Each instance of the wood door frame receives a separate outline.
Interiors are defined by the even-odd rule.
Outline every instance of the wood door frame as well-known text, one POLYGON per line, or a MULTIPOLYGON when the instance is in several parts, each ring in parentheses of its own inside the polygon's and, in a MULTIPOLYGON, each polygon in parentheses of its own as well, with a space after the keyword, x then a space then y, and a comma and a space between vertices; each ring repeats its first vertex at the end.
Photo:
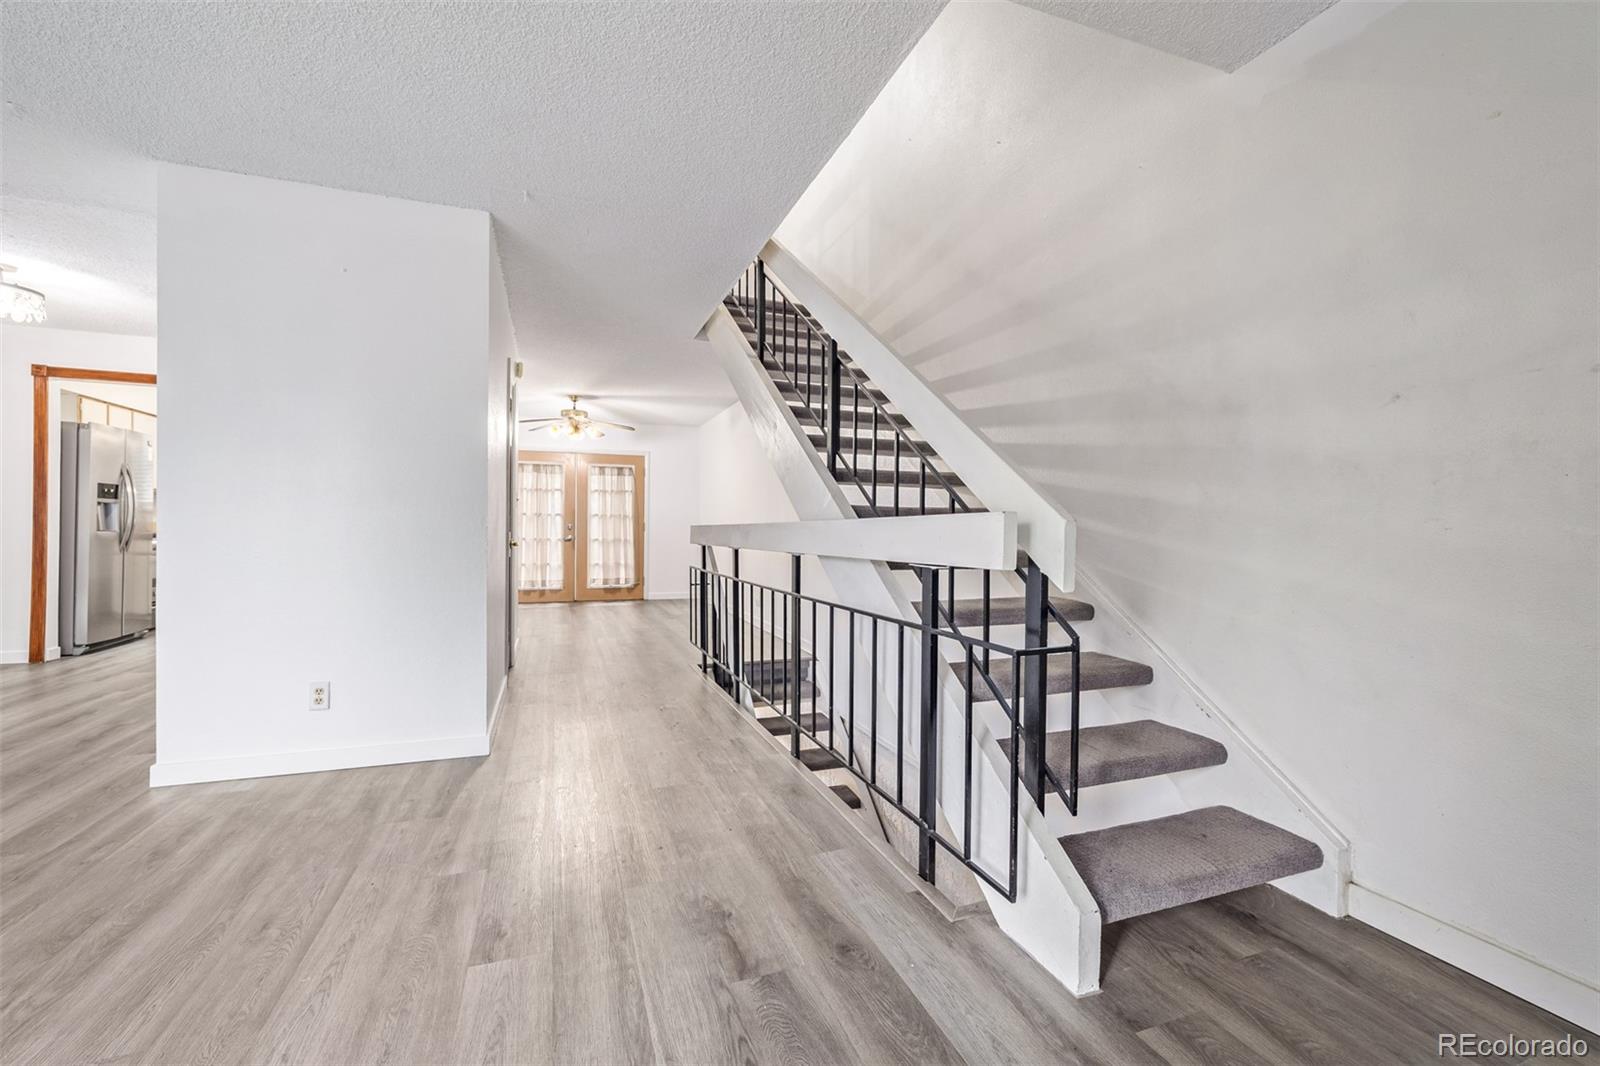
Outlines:
MULTIPOLYGON (((575 453, 517 450, 516 455, 517 462, 556 463, 563 466, 563 523, 573 531, 574 540, 567 541, 563 553, 563 584, 561 589, 549 590, 516 588, 516 599, 519 604, 558 602, 572 602, 575 597, 576 566, 575 561, 576 525, 575 525, 577 490, 575 453)), ((513 520, 520 520, 520 511, 513 520)))
POLYGON ((586 503, 583 518, 576 531, 577 581, 574 587, 575 598, 580 602, 642 600, 645 578, 645 525, 644 516, 646 505, 645 459, 644 455, 603 453, 578 453, 580 457, 577 496, 586 503), (636 582, 625 588, 589 589, 586 583, 588 564, 587 508, 589 468, 597 462, 601 465, 633 466, 635 474, 634 548, 636 582))
POLYGON ((44 661, 47 593, 48 534, 49 530, 48 499, 50 432, 48 413, 49 383, 50 379, 64 379, 157 385, 156 374, 31 364, 30 371, 33 382, 33 437, 32 512, 28 662, 35 663, 44 661))

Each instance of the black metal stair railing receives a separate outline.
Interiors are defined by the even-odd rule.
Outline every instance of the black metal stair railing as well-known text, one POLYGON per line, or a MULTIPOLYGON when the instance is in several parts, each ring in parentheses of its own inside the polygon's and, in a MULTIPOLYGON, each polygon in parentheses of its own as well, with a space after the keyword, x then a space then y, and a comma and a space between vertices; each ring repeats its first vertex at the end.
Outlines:
POLYGON ((1017 897, 1018 802, 1027 751, 1041 751, 1044 740, 1044 689, 1027 696, 1028 677, 1052 655, 1078 656, 1074 645, 1010 647, 938 624, 941 568, 920 567, 922 620, 914 621, 852 607, 801 592, 800 555, 791 556, 791 588, 784 589, 739 577, 740 551, 732 549, 733 573, 720 571, 710 548, 702 547, 702 564, 691 568, 690 640, 701 656, 701 669, 741 705, 772 708, 785 718, 791 753, 815 768, 844 770, 911 824, 919 842, 918 873, 933 882, 937 853, 946 852, 1012 902, 1017 897), (1006 870, 992 869, 974 853, 974 736, 979 682, 986 686, 1004 719, 1008 793, 1006 870), (958 796, 940 790, 940 661, 952 643, 957 655, 949 664, 961 681, 962 775, 958 796), (1012 669, 1009 687, 998 684, 979 658, 1008 660, 1012 669), (940 828, 939 811, 960 812, 961 832, 956 840, 940 828), (908 661, 908 646, 918 650, 908 661))
MULTIPOLYGON (((939 470, 929 446, 910 437, 907 419, 889 410, 871 382, 839 354, 837 343, 776 282, 759 256, 740 276, 729 296, 733 311, 754 329, 757 361, 799 399, 799 414, 823 432, 827 467, 832 476, 859 489, 872 516, 930 513, 926 496, 930 486, 945 493, 950 513, 978 510, 957 493, 955 479, 939 470), (879 479, 881 426, 889 428, 893 442, 891 478, 879 479), (914 458, 916 505, 902 505, 903 459, 914 458), (862 476, 862 397, 868 402, 869 476, 862 476), (843 398, 848 395, 849 454, 842 445, 847 424, 843 398), (890 505, 880 503, 880 485, 893 494, 890 505)), ((1047 581, 1033 560, 1022 553, 1017 570, 1025 589, 1024 651, 1048 647, 1052 619, 1066 636, 1070 664, 1068 760, 1063 777, 1050 767, 1045 752, 1048 655, 1030 655, 1022 683, 1024 752, 1021 768, 1025 787, 1037 806, 1044 807, 1047 788, 1054 789, 1071 815, 1077 815, 1081 676, 1081 641, 1074 627, 1050 599, 1047 581)), ((1001 687, 991 674, 991 575, 982 573, 980 636, 974 645, 978 653, 966 679, 969 692, 975 679, 1001 700, 1001 687)), ((923 603, 923 619, 944 622, 954 634, 961 634, 956 614, 956 569, 946 568, 946 600, 923 603)))
POLYGON ((827 468, 834 479, 846 479, 859 490, 873 516, 976 511, 958 492, 952 478, 937 468, 926 445, 911 438, 902 416, 891 413, 876 395, 868 379, 839 355, 837 343, 776 284, 759 257, 742 273, 731 294, 733 306, 756 332, 755 350, 762 365, 788 385, 799 401, 800 412, 825 435, 827 468), (945 493, 946 506, 929 508, 928 491, 945 493), (886 477, 880 477, 882 459, 892 460, 886 477), (863 430, 871 442, 862 454, 863 430), (904 464, 908 460, 915 460, 909 477, 904 464), (901 498, 915 489, 915 502, 901 498), (849 451, 843 446, 848 429, 849 451), (881 497, 884 489, 890 497, 886 503, 881 497))

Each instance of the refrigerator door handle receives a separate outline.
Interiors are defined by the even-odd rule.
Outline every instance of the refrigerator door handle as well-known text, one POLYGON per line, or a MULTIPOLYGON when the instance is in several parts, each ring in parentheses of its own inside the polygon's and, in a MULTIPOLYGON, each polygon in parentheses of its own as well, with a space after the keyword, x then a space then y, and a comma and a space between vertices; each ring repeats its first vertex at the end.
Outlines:
POLYGON ((132 539, 135 529, 135 510, 136 506, 133 477, 125 464, 119 472, 119 484, 123 497, 118 512, 123 527, 119 532, 118 550, 126 551, 132 539))

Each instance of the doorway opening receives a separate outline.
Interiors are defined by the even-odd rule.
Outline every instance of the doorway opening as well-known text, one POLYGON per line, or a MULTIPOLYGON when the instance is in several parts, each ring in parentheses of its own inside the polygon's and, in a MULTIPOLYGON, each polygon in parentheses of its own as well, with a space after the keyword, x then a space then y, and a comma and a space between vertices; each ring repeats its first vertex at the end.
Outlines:
POLYGON ((637 600, 643 599, 645 470, 643 455, 519 451, 517 471, 517 598, 519 603, 637 600))
POLYGON ((106 625, 88 626, 90 613, 109 619, 112 608, 93 604, 115 600, 118 632, 109 641, 154 627, 155 488, 155 374, 35 364, 30 367, 33 384, 32 516, 27 661, 35 664, 65 651, 59 619, 73 608, 74 589, 85 597, 73 616, 83 633, 106 637, 106 625), (76 487, 89 486, 90 502, 63 500, 64 476, 75 468, 63 465, 67 431, 92 425, 100 435, 138 442, 129 465, 126 445, 118 470, 124 477, 77 479, 76 487), (97 541, 111 541, 117 551, 101 553, 100 566, 93 566, 97 541), (136 576, 129 594, 127 558, 132 557, 136 576), (133 629, 126 633, 128 616, 123 603, 133 603, 133 629), (72 512, 73 531, 64 531, 65 511, 72 512), (100 519, 117 523, 111 531, 98 530, 100 519), (76 584, 63 594, 62 572, 76 584), (79 528, 91 531, 85 539, 77 536, 79 528))

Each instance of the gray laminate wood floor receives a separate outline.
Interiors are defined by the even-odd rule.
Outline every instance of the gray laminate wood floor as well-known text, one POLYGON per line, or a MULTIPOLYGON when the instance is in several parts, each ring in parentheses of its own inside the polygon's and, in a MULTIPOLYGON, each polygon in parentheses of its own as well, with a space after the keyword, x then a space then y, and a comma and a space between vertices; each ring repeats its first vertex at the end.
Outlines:
POLYGON ((491 757, 149 791, 145 782, 154 747, 153 640, 70 662, 0 668, 0 1057, 4 1062, 627 1063, 1374 1063, 1435 1061, 1436 1032, 1562 1034, 1566 1024, 1353 921, 1335 922, 1268 888, 1113 926, 1103 994, 1074 1001, 983 917, 950 924, 890 871, 806 779, 692 668, 682 604, 595 604, 522 608, 523 651, 491 757))

